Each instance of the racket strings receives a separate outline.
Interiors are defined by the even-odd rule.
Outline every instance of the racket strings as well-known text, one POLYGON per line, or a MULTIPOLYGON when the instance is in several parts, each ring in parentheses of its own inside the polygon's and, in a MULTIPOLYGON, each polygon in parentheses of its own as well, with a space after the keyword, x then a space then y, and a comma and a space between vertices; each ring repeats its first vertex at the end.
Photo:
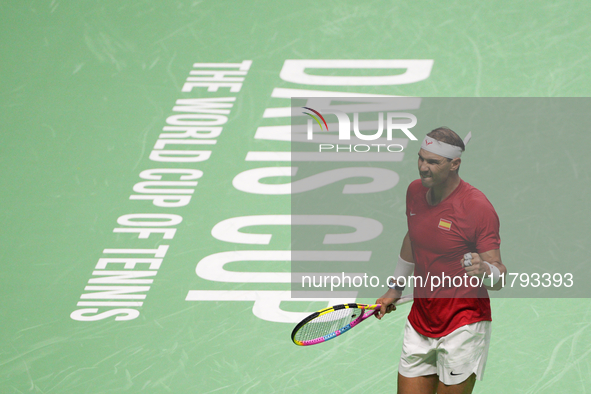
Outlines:
POLYGON ((306 324, 298 330, 295 336, 295 339, 301 341, 308 341, 323 337, 336 331, 344 327, 359 317, 363 310, 359 308, 347 308, 333 311, 317 317, 306 324))

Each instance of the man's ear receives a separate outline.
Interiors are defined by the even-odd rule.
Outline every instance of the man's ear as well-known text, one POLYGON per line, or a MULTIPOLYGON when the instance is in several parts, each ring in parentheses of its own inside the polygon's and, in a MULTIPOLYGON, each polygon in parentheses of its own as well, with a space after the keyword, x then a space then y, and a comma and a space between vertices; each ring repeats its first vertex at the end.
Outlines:
POLYGON ((461 163, 461 158, 454 158, 456 159, 452 159, 451 164, 451 169, 452 171, 456 171, 458 170, 461 163))

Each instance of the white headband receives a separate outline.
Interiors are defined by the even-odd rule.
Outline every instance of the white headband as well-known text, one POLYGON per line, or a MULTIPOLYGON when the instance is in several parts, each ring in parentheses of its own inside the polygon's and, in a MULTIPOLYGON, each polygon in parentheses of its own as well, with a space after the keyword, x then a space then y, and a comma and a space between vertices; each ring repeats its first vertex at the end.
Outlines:
MULTIPOLYGON (((439 141, 428 136, 426 136, 421 145, 421 148, 425 150, 439 155, 447 158, 452 159, 461 157, 462 151, 460 147, 452 145, 439 141)), ((465 146, 467 145, 471 138, 471 133, 470 131, 463 141, 465 146)))

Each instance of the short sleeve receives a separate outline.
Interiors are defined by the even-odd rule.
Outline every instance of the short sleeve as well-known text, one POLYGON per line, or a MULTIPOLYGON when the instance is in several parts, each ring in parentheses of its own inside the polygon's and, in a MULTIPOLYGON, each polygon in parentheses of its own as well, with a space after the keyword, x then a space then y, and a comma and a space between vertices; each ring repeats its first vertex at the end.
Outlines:
POLYGON ((410 213, 412 209, 411 187, 412 184, 411 183, 407 189, 406 196, 406 215, 408 219, 410 213))
POLYGON ((483 194, 474 200, 471 209, 473 212, 472 219, 473 217, 474 239, 477 253, 481 253, 500 248, 500 222, 497 214, 493 206, 483 194))
POLYGON ((422 186, 420 180, 414 180, 414 181, 410 183, 407 189, 406 198, 406 214, 407 218, 408 218, 413 207, 413 203, 415 199, 415 196, 417 196, 422 186))

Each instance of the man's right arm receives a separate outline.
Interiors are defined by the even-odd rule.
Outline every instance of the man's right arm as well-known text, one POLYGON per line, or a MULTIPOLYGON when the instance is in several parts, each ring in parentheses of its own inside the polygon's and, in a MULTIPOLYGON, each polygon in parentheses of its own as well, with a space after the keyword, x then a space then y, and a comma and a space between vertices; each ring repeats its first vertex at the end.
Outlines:
MULTIPOLYGON (((381 304, 380 311, 375 315, 379 320, 387 313, 393 312, 396 308, 393 304, 400 299, 402 295, 402 291, 393 288, 389 288, 389 289, 383 296, 376 300, 376 304, 381 304)), ((406 265, 409 263, 414 264, 414 262, 412 250, 412 246, 408 231, 403 240, 400 254, 400 258, 405 261, 406 265)))
POLYGON ((412 263, 414 263, 414 259, 413 254, 412 247, 410 239, 408 232, 407 232, 403 240, 402 249, 401 247, 400 257, 406 261, 412 263))

